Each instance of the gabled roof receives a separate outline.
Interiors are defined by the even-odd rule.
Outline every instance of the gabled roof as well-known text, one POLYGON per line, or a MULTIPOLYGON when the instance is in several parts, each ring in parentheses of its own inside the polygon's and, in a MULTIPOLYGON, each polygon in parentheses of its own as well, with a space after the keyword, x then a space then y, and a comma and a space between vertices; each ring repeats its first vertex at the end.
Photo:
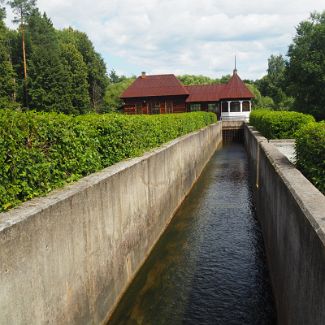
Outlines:
POLYGON ((162 96, 189 95, 189 93, 176 77, 172 74, 167 74, 165 75, 160 75, 140 76, 125 90, 121 96, 122 99, 127 98, 145 97, 162 96))
POLYGON ((220 97, 220 99, 227 99, 246 98, 253 98, 255 97, 240 78, 237 73, 237 70, 235 69, 231 78, 225 86, 220 97))
POLYGON ((185 86, 189 93, 189 97, 185 101, 189 103, 198 102, 214 102, 219 101, 221 97, 220 97, 226 85, 224 84, 212 84, 210 85, 199 85, 185 86))
POLYGON ((125 90, 121 96, 122 99, 131 98, 155 97, 174 96, 182 95, 187 96, 186 103, 205 102, 215 102, 224 99, 247 99, 254 98, 254 95, 247 87, 237 74, 237 70, 235 69, 232 76, 229 81, 225 84, 201 85, 183 86, 177 78, 173 74, 159 75, 144 75, 139 77, 125 90))

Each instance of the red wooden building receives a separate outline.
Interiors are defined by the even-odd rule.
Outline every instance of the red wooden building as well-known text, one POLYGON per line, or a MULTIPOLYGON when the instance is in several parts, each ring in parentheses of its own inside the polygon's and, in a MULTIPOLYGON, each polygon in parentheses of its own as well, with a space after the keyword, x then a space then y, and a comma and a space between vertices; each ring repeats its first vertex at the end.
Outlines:
POLYGON ((212 111, 224 119, 241 118, 248 118, 251 110, 251 101, 254 96, 239 77, 235 68, 232 78, 225 84, 183 86, 177 78, 173 74, 161 75, 147 75, 143 73, 122 93, 121 98, 124 102, 124 112, 128 114, 153 114, 176 113, 196 111, 212 111))

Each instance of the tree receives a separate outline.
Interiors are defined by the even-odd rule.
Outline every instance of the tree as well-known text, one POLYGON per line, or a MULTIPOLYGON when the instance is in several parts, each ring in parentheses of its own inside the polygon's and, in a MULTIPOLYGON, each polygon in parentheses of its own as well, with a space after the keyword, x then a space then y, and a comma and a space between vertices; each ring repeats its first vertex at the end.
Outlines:
POLYGON ((285 88, 285 78, 286 62, 282 55, 271 55, 268 61, 268 66, 267 75, 260 79, 256 83, 262 95, 263 96, 272 98, 274 105, 274 109, 279 110, 286 108, 287 109, 291 108, 292 99, 286 95, 285 88))
POLYGON ((301 22, 296 29, 296 34, 289 48, 288 54, 289 60, 286 71, 286 79, 289 91, 294 98, 294 108, 300 112, 313 114, 316 119, 321 120, 325 119, 325 94, 324 90, 325 86, 325 11, 321 13, 313 13, 308 20, 301 22))
POLYGON ((85 63, 87 67, 88 81, 89 87, 88 89, 92 107, 94 111, 99 112, 102 110, 103 103, 103 99, 108 81, 106 66, 101 56, 95 51, 92 43, 86 34, 73 29, 71 27, 58 32, 58 35, 60 42, 74 44, 75 46, 81 54, 85 63))
POLYGON ((23 58, 24 78, 24 83, 25 101, 25 105, 28 106, 27 97, 27 61, 26 57, 25 36, 25 31, 27 19, 36 7, 36 0, 13 0, 6 2, 10 5, 13 10, 15 15, 14 18, 13 22, 15 23, 19 23, 19 27, 21 32, 22 38, 22 54, 23 58))
POLYGON ((65 90, 70 100, 71 106, 70 113, 85 113, 90 111, 90 99, 88 91, 87 71, 87 67, 83 60, 82 56, 73 44, 60 44, 60 58, 63 65, 65 71, 68 72, 68 88, 65 90))
POLYGON ((0 108, 4 107, 11 106, 15 98, 16 83, 15 82, 15 75, 11 61, 8 43, 7 29, 4 24, 5 13, 5 9, 0 6, 0 108))
POLYGON ((124 90, 126 90, 135 79, 135 77, 130 77, 132 78, 125 78, 125 79, 121 81, 116 83, 112 83, 107 86, 104 98, 104 107, 103 111, 106 112, 116 111, 120 109, 122 106, 122 101, 120 97, 124 90))
POLYGON ((206 76, 200 75, 181 75, 177 77, 183 85, 193 85, 212 84, 219 83, 219 81, 218 79, 214 79, 206 76))
POLYGON ((113 83, 118 83, 128 78, 123 75, 119 76, 113 68, 110 72, 108 77, 110 82, 113 83))
POLYGON ((31 53, 29 61, 30 68, 29 79, 29 100, 32 107, 37 110, 48 111, 54 111, 68 113, 76 113, 73 109, 72 101, 69 90, 70 84, 69 71, 67 71, 61 61, 59 45, 54 27, 51 21, 45 14, 41 15, 37 9, 28 18, 29 30, 31 37, 31 53))
POLYGON ((274 104, 273 99, 267 96, 262 96, 260 92, 257 87, 253 84, 250 84, 246 83, 246 85, 249 89, 254 95, 255 96, 252 100, 252 107, 255 108, 268 108, 270 109, 274 107, 274 104))

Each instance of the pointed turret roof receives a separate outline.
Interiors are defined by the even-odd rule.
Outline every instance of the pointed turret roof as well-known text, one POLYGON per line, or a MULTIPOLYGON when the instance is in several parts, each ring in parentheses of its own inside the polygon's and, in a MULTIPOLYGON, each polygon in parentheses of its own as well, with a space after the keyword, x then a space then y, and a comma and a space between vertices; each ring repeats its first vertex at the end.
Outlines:
POLYGON ((254 95, 248 88, 240 78, 237 73, 237 69, 234 69, 233 74, 231 78, 225 86, 220 97, 223 99, 230 99, 241 98, 245 99, 248 98, 252 98, 256 97, 254 95))

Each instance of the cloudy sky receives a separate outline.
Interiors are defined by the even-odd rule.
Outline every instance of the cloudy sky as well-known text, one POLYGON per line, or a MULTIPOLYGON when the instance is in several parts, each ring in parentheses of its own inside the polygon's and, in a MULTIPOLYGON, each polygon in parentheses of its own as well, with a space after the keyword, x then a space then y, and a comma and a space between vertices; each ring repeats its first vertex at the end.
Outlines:
MULTIPOLYGON (((96 49, 105 59, 108 69, 115 69, 119 74, 138 75, 144 70, 149 74, 164 73, 187 74, 200 74, 216 77, 231 73, 234 65, 234 56, 237 55, 239 73, 243 79, 254 79, 263 76, 267 67, 267 58, 272 54, 285 54, 295 32, 295 28, 300 21, 308 18, 310 12, 325 10, 324 0, 38 0, 38 6, 41 11, 45 11, 52 20, 57 29, 71 26, 87 33, 94 44, 96 49)), ((8 11, 8 22, 11 15, 8 11)))

